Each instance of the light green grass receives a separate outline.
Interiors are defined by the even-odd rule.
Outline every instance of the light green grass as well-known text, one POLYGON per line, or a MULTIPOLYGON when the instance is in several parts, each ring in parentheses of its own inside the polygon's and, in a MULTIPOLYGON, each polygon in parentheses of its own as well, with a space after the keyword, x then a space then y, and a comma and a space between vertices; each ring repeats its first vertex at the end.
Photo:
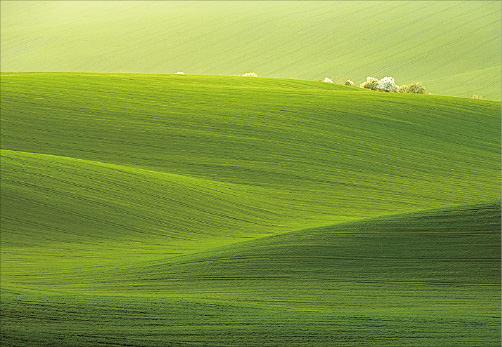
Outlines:
POLYGON ((348 77, 359 84, 368 76, 393 76, 398 84, 421 81, 430 93, 468 97, 478 93, 489 99, 501 99, 501 61, 500 46, 501 6, 499 1, 407 1, 351 1, 329 2, 325 1, 235 2, 192 1, 188 2, 50 2, 4 1, 1 6, 2 71, 48 71, 173 73, 180 71, 191 74, 240 75, 246 72, 256 72, 259 76, 316 80, 327 76, 342 84, 348 77))
POLYGON ((183 345, 324 345, 497 346, 500 342, 500 102, 429 95, 390 94, 316 82, 278 79, 203 76, 49 73, 5 73, 1 75, 2 137, 2 341, 6 346, 183 345))

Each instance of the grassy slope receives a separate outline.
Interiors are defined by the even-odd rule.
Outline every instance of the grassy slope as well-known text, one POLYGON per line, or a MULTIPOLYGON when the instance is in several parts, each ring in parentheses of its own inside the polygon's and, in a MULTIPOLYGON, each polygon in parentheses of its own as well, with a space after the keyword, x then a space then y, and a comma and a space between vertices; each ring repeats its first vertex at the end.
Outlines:
POLYGON ((23 345, 23 339, 28 339, 33 345, 59 342, 71 346, 104 344, 136 346, 152 346, 194 344, 215 345, 279 345, 416 346, 498 346, 500 342, 500 202, 495 202, 352 222, 264 238, 187 256, 135 264, 128 268, 99 273, 87 270, 79 274, 52 275, 39 282, 36 290, 8 286, 3 293, 3 337, 13 345, 23 345))
POLYGON ((89 3, 67 2, 2 2, 2 71, 63 71, 173 73, 179 70, 195 74, 239 75, 254 70, 259 76, 310 79, 317 79, 329 76, 340 82, 350 78, 359 83, 368 76, 394 76, 399 84, 422 80, 431 93, 471 97, 474 92, 488 98, 500 100, 501 70, 500 39, 501 7, 498 1, 406 2, 351 2, 183 2, 97 2, 89 3))
POLYGON ((23 346, 22 337, 34 344, 58 343, 91 345, 106 342, 135 345, 192 342, 221 344, 243 342, 259 345, 278 342, 360 344, 364 342, 433 345, 451 338, 460 343, 498 344, 500 339, 498 300, 499 242, 499 202, 344 224, 293 233, 286 232, 352 220, 439 207, 499 199, 500 103, 434 96, 386 94, 315 82, 199 76, 67 74, 2 74, 2 297, 6 320, 2 332, 10 344, 23 346), (242 244, 244 238, 260 238, 242 244))

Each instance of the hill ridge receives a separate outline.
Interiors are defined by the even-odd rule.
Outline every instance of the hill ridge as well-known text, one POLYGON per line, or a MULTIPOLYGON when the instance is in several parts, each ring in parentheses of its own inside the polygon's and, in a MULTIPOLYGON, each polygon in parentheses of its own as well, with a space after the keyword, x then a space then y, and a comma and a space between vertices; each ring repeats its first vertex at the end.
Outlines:
MULTIPOLYGON (((379 91, 362 88, 358 86, 348 86, 342 83, 327 83, 320 80, 310 80, 297 78, 275 77, 257 76, 259 77, 245 77, 238 75, 212 74, 190 74, 178 75, 174 73, 140 72, 104 72, 68 71, 0 71, 0 76, 21 76, 25 75, 42 76, 58 75, 62 76, 99 77, 107 76, 112 77, 162 77, 182 79, 197 78, 210 80, 212 78, 227 78, 230 80, 239 80, 247 82, 264 82, 268 81, 281 82, 293 82, 284 85, 283 90, 291 90, 292 85, 302 85, 313 88, 309 91, 323 90, 337 92, 355 91, 365 93, 381 95, 386 95, 387 93, 379 91)), ((447 99, 463 99, 476 102, 500 104, 500 99, 473 99, 472 96, 460 96, 436 93, 417 94, 409 93, 390 93, 407 97, 414 98, 435 97, 439 97, 447 99)), ((230 85, 220 84, 214 86, 224 89, 247 89, 249 90, 262 88, 261 83, 254 86, 245 85, 238 87, 230 85)), ((481 69, 478 71, 493 70, 493 66, 488 68, 481 69)), ((273 88, 279 90, 281 88, 273 88)), ((464 74, 469 74, 469 71, 464 74)))
POLYGON ((55 3, 51 5, 32 3, 27 7, 12 1, 2 5, 2 71, 28 71, 177 72, 220 75, 241 75, 247 72, 254 72, 261 76, 298 78, 311 80, 329 77, 340 83, 350 78, 360 84, 367 76, 393 76, 399 84, 421 81, 432 93, 471 97, 475 93, 489 99, 500 99, 500 4, 494 1, 447 3, 443 2, 429 3, 412 2, 403 4, 391 1, 376 3, 339 2, 323 3, 310 2, 261 4, 251 2, 238 4, 193 2, 187 4, 171 3, 149 3, 139 8, 130 3, 96 4, 78 8, 78 4, 55 3), (201 23, 196 27, 189 25, 191 21, 201 23), (458 73, 463 75, 462 83, 458 83, 458 73))

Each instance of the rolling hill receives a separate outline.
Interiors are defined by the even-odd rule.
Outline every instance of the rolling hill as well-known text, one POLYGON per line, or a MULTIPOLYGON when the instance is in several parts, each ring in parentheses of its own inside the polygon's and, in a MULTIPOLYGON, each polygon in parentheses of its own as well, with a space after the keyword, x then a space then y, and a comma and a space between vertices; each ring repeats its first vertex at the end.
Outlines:
POLYGON ((429 95, 393 94, 318 82, 284 79, 149 74, 7 73, 1 74, 2 266, 2 344, 9 346, 65 345, 69 346, 262 345, 326 345, 493 346, 500 345, 500 102, 429 95))
POLYGON ((470 97, 477 94, 489 99, 501 99, 501 6, 499 1, 459 1, 443 2, 417 1, 409 2, 383 1, 257 2, 253 1, 227 2, 198 1, 182 2, 43 2, 4 1, 1 5, 1 71, 6 72, 102 72, 173 73, 180 70, 190 74, 239 75, 254 70, 259 76, 316 80, 328 76, 340 83, 349 78, 360 84, 367 76, 393 76, 399 84, 421 81, 432 94, 470 97))
POLYGON ((186 256, 143 262, 118 269, 83 269, 78 272, 40 274, 26 286, 8 286, 3 288, 3 341, 12 346, 55 344, 73 346, 108 345, 120 346, 205 345, 295 345, 388 346, 475 345, 496 346, 500 341, 500 201, 351 222, 272 236, 186 256))

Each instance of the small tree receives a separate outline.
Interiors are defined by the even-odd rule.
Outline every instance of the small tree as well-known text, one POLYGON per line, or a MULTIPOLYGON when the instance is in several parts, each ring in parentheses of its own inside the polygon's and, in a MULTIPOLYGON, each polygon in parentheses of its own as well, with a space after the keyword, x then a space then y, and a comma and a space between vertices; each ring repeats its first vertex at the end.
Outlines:
POLYGON ((413 83, 400 86, 398 92, 401 93, 410 93, 425 94, 425 89, 421 83, 420 82, 417 82, 413 83))
POLYGON ((379 90, 387 92, 397 92, 399 87, 399 86, 396 85, 393 77, 384 77, 379 81, 375 89, 379 90))
POLYGON ((482 96, 477 94, 473 94, 472 99, 483 99, 483 97, 482 96))
POLYGON ((349 79, 344 83, 346 86, 353 86, 355 85, 353 81, 349 79))
POLYGON ((366 81, 362 83, 361 83, 360 87, 363 88, 367 89, 376 90, 376 88, 378 84, 379 80, 373 77, 367 77, 366 81))

